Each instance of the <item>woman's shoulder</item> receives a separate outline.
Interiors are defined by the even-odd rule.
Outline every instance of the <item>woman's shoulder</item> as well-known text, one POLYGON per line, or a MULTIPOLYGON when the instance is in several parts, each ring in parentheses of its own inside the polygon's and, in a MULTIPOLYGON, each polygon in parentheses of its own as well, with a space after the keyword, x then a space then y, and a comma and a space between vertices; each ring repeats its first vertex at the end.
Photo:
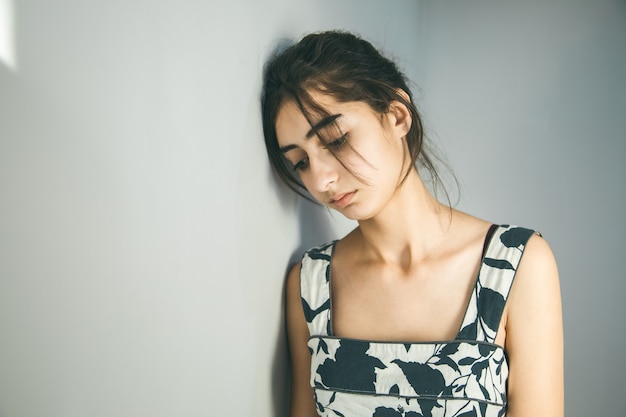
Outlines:
POLYGON ((453 239, 448 244, 461 250, 465 247, 482 245, 484 254, 488 251, 504 256, 508 253, 514 252, 516 258, 521 256, 523 263, 547 262, 551 259, 552 253, 549 246, 539 231, 531 226, 514 223, 491 222, 459 211, 455 217, 456 226, 450 235, 453 239))
POLYGON ((505 223, 486 220, 458 210, 453 210, 452 220, 452 225, 455 226, 452 234, 461 240, 465 238, 469 240, 478 239, 484 239, 485 236, 499 236, 502 244, 508 247, 524 245, 534 234, 541 238, 541 234, 534 228, 514 223, 505 223))
MULTIPOLYGON (((517 227, 509 230, 524 230, 528 237, 524 246, 524 254, 520 266, 520 272, 526 272, 526 270, 537 271, 551 271, 556 272, 556 261, 551 247, 539 230, 517 227)), ((537 275, 533 273, 532 275, 537 275)))
POLYGON ((514 249, 520 249, 525 257, 534 257, 543 254, 551 253, 550 248, 540 231, 531 227, 514 224, 498 224, 496 223, 491 226, 493 236, 497 238, 497 244, 504 247, 514 249))
POLYGON ((509 310, 514 314, 523 317, 531 309, 541 308, 554 302, 560 300, 560 285, 557 264, 552 249, 541 233, 533 229, 526 227, 507 225, 499 226, 503 230, 500 236, 500 240, 504 246, 513 250, 521 250, 521 258, 515 272, 515 282, 511 290, 509 310))

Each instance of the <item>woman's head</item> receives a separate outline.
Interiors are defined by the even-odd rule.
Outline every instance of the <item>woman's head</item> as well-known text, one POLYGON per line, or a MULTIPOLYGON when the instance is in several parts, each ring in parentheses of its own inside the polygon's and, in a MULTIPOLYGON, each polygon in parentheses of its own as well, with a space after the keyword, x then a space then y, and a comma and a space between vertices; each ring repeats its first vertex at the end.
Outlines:
POLYGON ((265 67, 264 82, 262 97, 262 116, 266 148, 272 165, 279 176, 289 187, 301 194, 303 186, 285 159, 278 144, 276 129, 276 120, 281 106, 288 102, 295 103, 311 126, 330 114, 314 97, 320 95, 328 95, 338 102, 364 102, 375 112, 382 115, 387 112, 393 102, 401 103, 410 113, 411 124, 406 136, 407 147, 412 167, 418 160, 437 179, 433 164, 423 150, 423 139, 422 124, 405 77, 393 62, 385 57, 368 42, 350 33, 333 31, 307 35, 299 42, 283 50, 272 58, 265 67))

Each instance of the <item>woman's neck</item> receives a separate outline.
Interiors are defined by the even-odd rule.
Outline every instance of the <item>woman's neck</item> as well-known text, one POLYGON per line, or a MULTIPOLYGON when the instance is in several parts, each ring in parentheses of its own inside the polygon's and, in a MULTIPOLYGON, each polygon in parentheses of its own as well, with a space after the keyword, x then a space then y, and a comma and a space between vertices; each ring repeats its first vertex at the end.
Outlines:
POLYGON ((408 269, 413 264, 431 256, 450 228, 453 218, 453 210, 436 200, 427 189, 417 173, 413 170, 388 203, 374 218, 359 222, 359 226, 354 233, 365 253, 386 263, 393 263, 408 269))

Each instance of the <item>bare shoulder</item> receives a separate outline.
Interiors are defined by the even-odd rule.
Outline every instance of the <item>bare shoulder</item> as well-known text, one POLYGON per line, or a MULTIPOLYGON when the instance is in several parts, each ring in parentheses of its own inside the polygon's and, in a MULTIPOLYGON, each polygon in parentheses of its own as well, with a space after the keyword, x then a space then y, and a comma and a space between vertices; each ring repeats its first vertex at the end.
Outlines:
MULTIPOLYGON (((533 315, 528 312, 549 312, 553 316, 560 314, 561 305, 559 276, 556 262, 551 248, 545 239, 538 234, 534 234, 528 241, 518 268, 508 303, 508 319, 512 321, 509 328, 517 326, 528 325, 528 321, 533 315)), ((538 315, 536 319, 542 319, 538 315)), ((507 329, 507 335, 511 329, 507 329)))
POLYGON ((546 240, 539 232, 535 232, 530 238, 526 245, 524 258, 531 258, 530 262, 544 262, 555 263, 554 256, 552 250, 550 246, 546 240))
POLYGON ((549 285, 559 285, 558 278, 558 272, 555 258, 551 248, 547 241, 540 235, 535 233, 528 241, 524 250, 524 254, 520 263, 517 273, 516 281, 521 281, 518 286, 539 286, 544 289, 549 285))
POLYGON ((528 241, 513 284, 507 305, 506 336, 505 346, 509 357, 510 374, 509 379, 509 409, 512 416, 563 416, 563 337, 561 303, 559 276, 555 259, 550 246, 541 236, 533 235, 528 241))

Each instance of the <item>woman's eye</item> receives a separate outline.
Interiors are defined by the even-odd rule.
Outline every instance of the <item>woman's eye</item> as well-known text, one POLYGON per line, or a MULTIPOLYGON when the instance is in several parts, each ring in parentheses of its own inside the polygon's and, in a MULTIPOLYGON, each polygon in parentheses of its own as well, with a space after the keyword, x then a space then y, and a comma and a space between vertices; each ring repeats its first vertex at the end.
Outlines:
POLYGON ((293 170, 296 171, 302 170, 308 166, 308 158, 304 158, 293 164, 293 170))
POLYGON ((343 145, 347 142, 347 132, 337 139, 330 142, 325 145, 325 148, 337 148, 343 145))

